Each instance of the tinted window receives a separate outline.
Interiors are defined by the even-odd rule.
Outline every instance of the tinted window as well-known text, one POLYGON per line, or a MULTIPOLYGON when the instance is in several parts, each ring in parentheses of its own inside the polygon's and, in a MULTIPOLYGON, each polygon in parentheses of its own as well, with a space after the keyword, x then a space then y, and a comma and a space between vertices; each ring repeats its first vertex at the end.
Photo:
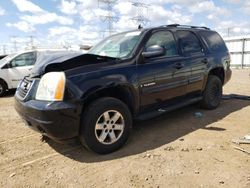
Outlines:
POLYGON ((202 37, 205 41, 207 44, 209 48, 212 52, 227 51, 226 45, 225 44, 223 40, 218 33, 214 32, 203 31, 201 32, 200 32, 202 37))
POLYGON ((191 32, 187 31, 177 31, 177 34, 180 47, 183 53, 186 54, 198 53, 202 52, 202 48, 200 42, 196 36, 191 32))
POLYGON ((35 52, 30 52, 32 53, 26 53, 18 56, 11 61, 12 67, 28 66, 33 65, 34 65, 36 58, 35 52))
POLYGON ((174 38, 172 33, 168 31, 161 31, 154 33, 151 37, 146 44, 146 48, 154 45, 158 45, 164 48, 165 50, 165 56, 172 56, 177 55, 177 50, 174 38))

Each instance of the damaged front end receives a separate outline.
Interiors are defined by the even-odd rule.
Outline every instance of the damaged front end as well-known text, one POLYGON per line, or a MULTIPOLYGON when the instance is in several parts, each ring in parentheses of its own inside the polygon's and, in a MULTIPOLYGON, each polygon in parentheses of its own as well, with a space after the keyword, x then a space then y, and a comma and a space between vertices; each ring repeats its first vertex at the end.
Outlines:
POLYGON ((106 56, 102 56, 91 54, 87 54, 71 53, 73 54, 68 54, 58 57, 51 57, 42 59, 35 65, 33 69, 32 76, 35 77, 40 76, 48 72, 63 71, 69 70, 72 69, 83 66, 91 65, 113 61, 118 60, 118 58, 115 58, 106 56))
MULTIPOLYGON (((28 126, 34 130, 39 132, 44 135, 51 138, 56 141, 63 142, 77 137, 79 132, 80 120, 82 109, 82 101, 81 99, 82 91, 75 86, 68 77, 67 72, 74 70, 74 75, 77 71, 76 68, 95 64, 102 63, 113 61, 115 58, 106 57, 88 54, 82 54, 72 53, 70 54, 65 54, 61 56, 48 56, 40 57, 40 61, 36 64, 30 77, 25 77, 18 86, 15 96, 15 106, 16 110, 28 126)), ((94 69, 92 65, 92 69, 94 69)))

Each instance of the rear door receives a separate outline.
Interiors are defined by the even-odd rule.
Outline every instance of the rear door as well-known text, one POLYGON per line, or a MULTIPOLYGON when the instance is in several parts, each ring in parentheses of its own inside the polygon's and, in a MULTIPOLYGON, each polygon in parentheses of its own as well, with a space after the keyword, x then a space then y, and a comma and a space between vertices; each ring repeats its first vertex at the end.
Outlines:
POLYGON ((184 30, 180 30, 176 32, 176 33, 181 51, 182 51, 182 55, 185 59, 186 66, 190 67, 191 69, 191 74, 188 79, 187 93, 188 93, 190 97, 198 95, 201 93, 203 85, 205 79, 207 63, 208 63, 207 57, 206 57, 204 52, 205 50, 203 47, 201 42, 195 33, 191 31, 184 30))
POLYGON ((18 85, 21 80, 26 76, 30 75, 33 67, 36 60, 36 52, 29 52, 20 55, 14 58, 10 63, 10 67, 8 70, 8 76, 12 86, 12 88, 17 88, 18 85))
POLYGON ((187 90, 188 78, 191 71, 186 66, 183 57, 179 56, 178 50, 174 36, 172 32, 164 30, 154 32, 146 43, 144 49, 146 49, 150 46, 159 45, 165 49, 165 54, 159 57, 148 58, 144 59, 144 62, 138 65, 138 75, 140 86, 141 100, 141 104, 144 110, 163 107, 165 104, 170 103, 176 99, 184 98, 187 90))

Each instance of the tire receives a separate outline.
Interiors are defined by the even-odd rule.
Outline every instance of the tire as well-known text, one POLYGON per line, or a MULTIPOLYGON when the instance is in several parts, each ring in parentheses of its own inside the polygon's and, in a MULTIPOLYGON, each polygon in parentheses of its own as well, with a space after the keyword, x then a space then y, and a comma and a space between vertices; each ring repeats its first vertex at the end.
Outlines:
POLYGON ((209 110, 216 109, 220 104, 222 96, 222 83, 220 79, 217 76, 211 75, 207 77, 209 78, 208 79, 207 84, 205 90, 203 94, 203 97, 201 103, 200 103, 202 108, 209 109, 209 110))
POLYGON ((89 149, 97 153, 102 154, 107 154, 115 151, 122 147, 126 142, 128 140, 132 125, 132 117, 130 112, 127 106, 121 101, 117 99, 108 97, 98 99, 90 104, 84 112, 82 121, 81 126, 80 135, 80 139, 81 143, 89 149))
POLYGON ((0 97, 4 96, 5 95, 7 90, 7 86, 5 82, 1 80, 0 81, 0 97))

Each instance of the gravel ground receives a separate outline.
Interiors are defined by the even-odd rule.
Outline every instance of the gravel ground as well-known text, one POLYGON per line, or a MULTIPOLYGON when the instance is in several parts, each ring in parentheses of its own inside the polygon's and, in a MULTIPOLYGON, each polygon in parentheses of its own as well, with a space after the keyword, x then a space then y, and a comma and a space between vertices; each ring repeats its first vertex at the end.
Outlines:
MULTIPOLYGON (((10 92, 6 97, 0 99, 0 187, 100 187, 198 187, 250 187, 250 155, 233 148, 237 146, 250 151, 250 145, 236 145, 231 142, 232 139, 243 137, 250 132, 250 101, 244 100, 224 100, 218 109, 211 111, 201 110, 195 105, 189 106, 148 121, 136 123, 129 141, 121 150, 111 154, 101 156, 86 150, 78 144, 70 145, 57 144, 49 140, 42 142, 41 135, 26 127, 13 108, 13 96, 14 92, 10 92), (194 112, 201 112, 203 117, 196 117, 194 112)), ((250 96, 250 70, 234 70, 232 79, 224 88, 224 94, 236 94, 250 96)))

